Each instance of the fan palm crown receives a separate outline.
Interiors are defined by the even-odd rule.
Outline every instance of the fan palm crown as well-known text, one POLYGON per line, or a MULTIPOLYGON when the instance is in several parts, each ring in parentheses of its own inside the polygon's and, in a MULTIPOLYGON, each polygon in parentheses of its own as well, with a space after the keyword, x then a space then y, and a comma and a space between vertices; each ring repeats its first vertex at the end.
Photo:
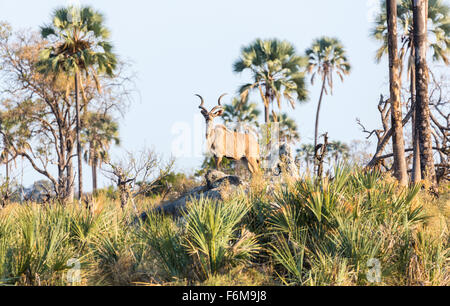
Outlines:
POLYGON ((308 96, 304 79, 304 72, 302 68, 306 67, 306 59, 296 54, 295 48, 289 42, 276 39, 266 40, 257 39, 248 46, 243 47, 240 58, 234 63, 233 68, 236 73, 240 73, 244 71, 248 71, 252 74, 253 82, 244 85, 239 89, 242 99, 246 99, 250 91, 258 89, 264 104, 266 124, 270 121, 269 116, 269 108, 275 100, 280 110, 283 97, 293 109, 296 101, 305 101, 308 96))
MULTIPOLYGON (((441 0, 429 0, 428 5, 428 19, 429 21, 428 38, 432 54, 433 61, 443 61, 447 66, 449 63, 450 34, 450 20, 449 16, 450 8, 441 0)), ((408 0, 399 0, 397 6, 397 15, 399 31, 401 33, 401 47, 399 51, 402 62, 406 54, 410 54, 411 58, 408 62, 410 65, 414 63, 412 52, 414 47, 413 36, 414 36, 413 25, 413 14, 412 1, 408 0)), ((383 56, 387 55, 388 49, 388 43, 387 39, 388 35, 387 23, 386 0, 380 2, 380 13, 376 16, 374 25, 371 31, 371 36, 382 43, 376 53, 375 58, 378 63, 383 56)))
POLYGON ((75 7, 68 7, 56 9, 53 14, 53 19, 51 24, 41 27, 41 34, 44 39, 50 40, 54 44, 42 51, 39 65, 43 71, 62 72, 69 73, 84 72, 91 74, 99 86, 97 75, 98 72, 112 76, 117 64, 117 59, 115 55, 112 51, 112 44, 108 41, 110 34, 107 28, 104 27, 104 18, 102 14, 90 7, 83 7, 79 9, 75 7))
POLYGON ((289 116, 285 113, 279 114, 281 115, 275 116, 271 115, 270 118, 272 122, 277 122, 279 125, 279 137, 280 141, 288 142, 289 143, 297 141, 300 141, 300 136, 298 131, 298 127, 296 123, 293 119, 288 117, 289 116))
POLYGON ((318 146, 319 121, 320 111, 324 94, 328 94, 327 86, 330 90, 331 94, 333 94, 333 75, 336 73, 343 82, 344 76, 349 74, 351 70, 351 66, 346 55, 346 52, 341 42, 336 38, 326 37, 325 36, 314 40, 312 46, 306 50, 306 54, 308 57, 308 71, 311 75, 311 83, 314 84, 314 80, 318 74, 322 80, 322 87, 316 114, 314 145, 315 150, 317 150, 318 146))
POLYGON ((317 75, 321 76, 322 80, 325 84, 324 88, 326 94, 327 92, 327 84, 332 94, 333 90, 333 74, 336 73, 343 82, 344 76, 350 74, 351 66, 347 58, 345 49, 341 43, 337 38, 322 37, 315 40, 310 48, 306 50, 306 54, 308 57, 308 71, 311 75, 311 82, 313 85, 317 75))

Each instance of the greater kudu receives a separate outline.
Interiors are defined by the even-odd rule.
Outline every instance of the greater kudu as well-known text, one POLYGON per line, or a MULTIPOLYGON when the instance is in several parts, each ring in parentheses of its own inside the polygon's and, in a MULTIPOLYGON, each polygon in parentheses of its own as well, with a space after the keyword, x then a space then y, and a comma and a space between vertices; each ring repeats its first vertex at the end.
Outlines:
POLYGON ((204 105, 204 99, 199 95, 195 95, 201 99, 201 104, 199 107, 206 121, 206 138, 207 150, 216 158, 216 166, 219 171, 220 167, 220 163, 224 157, 239 161, 240 160, 245 160, 247 167, 252 174, 259 172, 260 156, 260 150, 256 135, 249 132, 244 133, 232 131, 228 129, 223 125, 219 125, 213 126, 213 120, 223 114, 224 110, 221 104, 221 100, 227 94, 223 94, 218 101, 218 105, 208 112, 204 105))

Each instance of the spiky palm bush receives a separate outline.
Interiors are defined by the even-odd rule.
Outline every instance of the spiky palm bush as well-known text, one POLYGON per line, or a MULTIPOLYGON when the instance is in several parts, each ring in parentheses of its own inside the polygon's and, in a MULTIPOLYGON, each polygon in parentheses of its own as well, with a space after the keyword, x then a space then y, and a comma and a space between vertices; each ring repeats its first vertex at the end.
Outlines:
POLYGON ((306 228, 309 234, 318 238, 335 226, 335 220, 332 214, 338 209, 337 205, 345 200, 345 189, 350 176, 349 168, 336 168, 334 178, 316 179, 307 177, 297 182, 293 188, 285 188, 274 197, 279 208, 274 210, 269 222, 275 232, 294 233, 300 228, 306 228))
POLYGON ((249 209, 243 201, 230 201, 221 203, 204 198, 194 201, 184 214, 186 225, 186 235, 185 244, 189 252, 193 257, 200 277, 205 279, 238 264, 246 264, 260 248, 258 244, 255 235, 239 224, 247 213, 249 209))
POLYGON ((139 235, 143 242, 147 244, 151 247, 151 254, 153 255, 161 269, 159 276, 163 281, 185 280, 189 277, 193 278, 196 275, 191 275, 192 261, 188 253, 183 245, 183 241, 184 233, 182 227, 174 220, 170 217, 153 214, 149 214, 146 221, 143 225, 139 235))
POLYGON ((9 270, 11 255, 10 250, 10 246, 13 240, 12 229, 12 219, 10 215, 2 214, 4 215, 0 215, 0 285, 3 283, 9 282, 9 270))
POLYGON ((11 232, 7 235, 1 234, 0 243, 2 251, 0 256, 2 268, 1 281, 12 284, 33 285, 66 284, 65 274, 70 268, 67 263, 69 259, 77 257, 75 248, 71 245, 70 240, 68 217, 67 213, 61 208, 50 209, 33 206, 27 206, 18 208, 14 211, 13 222, 3 219, 1 226, 5 226, 11 232))
POLYGON ((122 214, 116 207, 112 214, 108 214, 108 218, 102 218, 100 226, 101 230, 97 231, 89 244, 89 248, 91 253, 91 261, 95 263, 95 271, 92 279, 94 284, 109 285, 130 285, 147 280, 148 271, 144 268, 144 262, 149 250, 148 246, 139 239, 139 229, 133 228, 130 222, 130 211, 126 211, 122 214))
POLYGON ((407 189, 399 187, 379 172, 355 170, 343 167, 334 169, 334 177, 317 180, 306 178, 298 182, 294 188, 287 188, 275 197, 278 206, 269 221, 274 237, 271 246, 271 253, 275 262, 279 265, 278 274, 283 283, 299 285, 331 285, 370 284, 367 278, 368 264, 371 259, 376 259, 381 263, 382 282, 386 284, 406 284, 411 283, 409 275, 414 274, 416 279, 429 279, 429 283, 445 282, 448 275, 444 262, 448 262, 449 254, 446 245, 447 233, 444 240, 420 239, 419 230, 426 220, 422 206, 414 200, 421 189, 419 185, 407 189))

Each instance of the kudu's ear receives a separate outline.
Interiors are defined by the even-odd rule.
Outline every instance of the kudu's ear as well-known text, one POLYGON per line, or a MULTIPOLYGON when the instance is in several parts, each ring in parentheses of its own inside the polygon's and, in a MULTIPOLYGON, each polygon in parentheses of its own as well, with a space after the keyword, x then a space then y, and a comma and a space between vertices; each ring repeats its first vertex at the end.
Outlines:
POLYGON ((222 109, 220 109, 214 113, 212 113, 212 115, 214 118, 217 117, 222 116, 224 112, 224 110, 222 109))
POLYGON ((229 94, 224 94, 220 96, 218 100, 218 105, 213 108, 210 113, 213 118, 220 116, 222 116, 224 112, 223 105, 222 107, 221 101, 223 98, 224 97, 228 95, 229 94))

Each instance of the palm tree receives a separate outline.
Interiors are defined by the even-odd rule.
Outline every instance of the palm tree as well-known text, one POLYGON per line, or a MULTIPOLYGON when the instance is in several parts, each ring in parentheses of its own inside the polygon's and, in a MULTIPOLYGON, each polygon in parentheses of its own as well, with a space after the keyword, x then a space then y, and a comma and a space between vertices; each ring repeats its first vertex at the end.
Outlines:
POLYGON ((258 126, 258 118, 261 112, 257 108, 256 103, 249 103, 248 98, 244 100, 238 98, 234 98, 231 103, 224 105, 224 113, 222 116, 223 121, 227 124, 230 123, 239 123, 237 124, 243 123, 258 126))
POLYGON ((335 72, 343 82, 344 76, 350 74, 351 66, 347 58, 345 50, 339 39, 327 37, 322 37, 315 40, 310 48, 306 50, 306 54, 309 58, 308 71, 311 75, 311 82, 313 85, 316 75, 320 76, 322 80, 322 87, 317 110, 315 128, 314 147, 317 148, 318 141, 319 117, 321 106, 324 94, 328 94, 327 86, 330 90, 330 93, 333 94, 333 76, 335 72))
MULTIPOLYGON (((413 28, 413 9, 411 0, 402 0, 397 3, 397 17, 399 32, 403 33, 400 38, 399 42, 401 46, 399 51, 400 63, 400 78, 402 74, 404 62, 407 62, 407 69, 410 82, 411 108, 415 110, 416 90, 416 77, 414 64, 415 64, 414 29, 413 28)), ((428 32, 429 42, 429 46, 433 54, 433 61, 443 61, 447 66, 449 63, 448 55, 450 43, 450 30, 448 18, 450 8, 440 0, 429 0, 428 18, 430 27, 428 32)), ((376 53, 376 61, 380 62, 381 58, 388 53, 386 0, 381 1, 381 9, 380 13, 376 18, 375 25, 370 34, 375 38, 383 43, 376 53)), ((412 117, 412 133, 414 154, 413 161, 412 181, 416 183, 421 180, 420 165, 420 154, 419 143, 415 127, 416 115, 414 110, 412 117)))
POLYGON ((296 141, 300 141, 300 136, 298 132, 298 127, 296 123, 293 119, 289 118, 287 114, 283 112, 283 114, 274 117, 274 115, 270 115, 270 120, 273 122, 277 122, 279 125, 279 138, 281 142, 286 142, 290 143, 296 141))
POLYGON ((334 159, 335 163, 337 163, 339 158, 341 158, 345 160, 348 159, 349 155, 350 149, 348 145, 339 141, 334 141, 329 144, 329 149, 328 149, 331 153, 331 155, 334 159))
POLYGON ((233 65, 234 72, 239 73, 246 71, 250 71, 253 78, 252 82, 244 85, 239 89, 242 99, 245 100, 251 90, 258 90, 264 103, 265 119, 267 125, 270 121, 270 107, 276 99, 279 109, 281 109, 281 102, 283 97, 288 101, 292 108, 295 108, 295 101, 305 101, 307 98, 307 92, 302 67, 306 66, 305 58, 297 55, 294 46, 286 41, 281 41, 276 39, 266 40, 258 39, 242 49, 240 58, 233 65))
MULTIPOLYGON (((48 72, 65 73, 74 76, 75 91, 76 125, 78 168, 79 198, 80 200, 83 193, 82 182, 82 151, 80 137, 81 127, 79 93, 80 89, 85 103, 87 102, 85 97, 82 79, 83 71, 86 80, 92 76, 100 93, 101 88, 98 76, 100 72, 112 77, 117 64, 116 56, 112 52, 112 45, 108 40, 109 36, 109 32, 104 26, 104 19, 102 14, 89 7, 83 7, 79 9, 75 7, 68 7, 66 8, 60 8, 54 11, 52 19, 52 23, 41 28, 41 34, 44 39, 50 39, 53 43, 52 47, 43 50, 39 66, 43 72, 48 72)), ((86 111, 86 105, 82 108, 86 111)))
POLYGON ((306 167, 309 171, 310 165, 313 161, 314 163, 315 150, 314 146, 311 144, 305 144, 301 145, 300 149, 297 149, 297 156, 301 158, 302 156, 306 164, 306 167))
POLYGON ((88 113, 86 123, 86 127, 83 131, 83 140, 89 145, 89 149, 85 153, 84 157, 86 162, 90 165, 92 169, 93 193, 95 194, 97 190, 97 169, 103 162, 108 160, 108 154, 111 144, 119 145, 120 143, 118 129, 119 131, 118 123, 114 121, 110 116, 97 113, 88 113))

